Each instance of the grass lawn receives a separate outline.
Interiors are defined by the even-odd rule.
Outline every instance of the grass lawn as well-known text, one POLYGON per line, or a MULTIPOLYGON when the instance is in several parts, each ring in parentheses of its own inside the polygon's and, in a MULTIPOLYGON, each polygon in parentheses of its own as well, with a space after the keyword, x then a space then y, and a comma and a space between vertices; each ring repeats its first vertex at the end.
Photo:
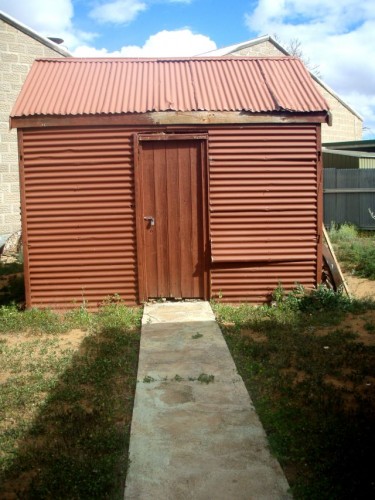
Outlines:
POLYGON ((109 303, 93 315, 81 308, 61 316, 46 310, 30 310, 23 312, 11 305, 0 306, 0 498, 55 499, 109 499, 123 498, 125 476, 127 467, 129 434, 135 388, 139 345, 141 309, 132 309, 120 304, 109 303))
POLYGON ((271 448, 284 469, 295 499, 318 500, 334 500, 375 498, 374 452, 375 448, 375 303, 353 301, 324 289, 319 289, 309 297, 295 293, 285 297, 279 289, 276 307, 253 307, 246 305, 235 307, 214 303, 214 310, 238 369, 245 382, 267 434, 271 448))
MULTIPOLYGON (((140 334, 141 309, 134 309, 110 301, 94 315, 81 308, 61 316, 47 310, 20 311, 8 302, 14 297, 22 301, 21 277, 14 274, 12 279, 3 281, 3 293, 0 298, 6 305, 0 306, 0 498, 55 499, 114 499, 123 497, 128 455, 129 434, 135 388, 140 334)), ((238 369, 245 382, 267 434, 271 448, 283 466, 296 500, 347 500, 375 498, 375 476, 373 462, 375 446, 375 302, 352 300, 322 288, 306 296, 299 289, 287 296, 280 287, 275 294, 275 307, 230 306, 213 302, 214 310, 238 369)), ((17 273, 19 268, 10 268, 9 272, 17 273)))

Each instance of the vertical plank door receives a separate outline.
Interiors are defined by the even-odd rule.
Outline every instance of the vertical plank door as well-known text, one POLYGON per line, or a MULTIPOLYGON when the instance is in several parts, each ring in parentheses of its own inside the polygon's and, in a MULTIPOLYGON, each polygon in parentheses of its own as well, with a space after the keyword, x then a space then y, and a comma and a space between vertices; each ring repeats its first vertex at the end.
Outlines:
POLYGON ((138 151, 137 228, 142 234, 138 241, 138 258, 143 260, 139 279, 143 281, 140 288, 144 290, 143 299, 163 297, 170 298, 207 298, 206 253, 206 234, 204 174, 202 157, 204 141, 199 140, 162 137, 158 140, 152 140, 152 136, 140 138, 138 151))

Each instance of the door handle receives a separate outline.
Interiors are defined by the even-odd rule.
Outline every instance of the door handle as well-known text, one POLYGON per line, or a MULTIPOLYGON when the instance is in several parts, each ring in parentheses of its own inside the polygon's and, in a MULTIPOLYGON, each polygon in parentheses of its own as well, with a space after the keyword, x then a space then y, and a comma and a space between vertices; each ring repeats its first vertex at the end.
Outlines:
POLYGON ((145 216, 144 219, 145 220, 149 222, 151 227, 155 225, 155 221, 154 217, 150 216, 145 216))

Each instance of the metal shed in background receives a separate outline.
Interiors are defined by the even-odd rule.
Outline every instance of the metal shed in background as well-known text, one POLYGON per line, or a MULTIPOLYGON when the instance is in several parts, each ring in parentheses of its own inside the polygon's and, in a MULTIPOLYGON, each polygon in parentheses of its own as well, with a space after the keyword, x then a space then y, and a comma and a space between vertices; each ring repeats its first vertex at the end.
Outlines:
POLYGON ((321 278, 322 187, 320 126, 327 118, 328 105, 320 95, 302 63, 296 58, 196 58, 192 59, 92 59, 40 60, 35 62, 11 114, 11 127, 18 127, 27 305, 66 308, 85 302, 93 308, 108 295, 118 293, 131 305, 155 297, 196 298, 219 298, 231 302, 242 301, 265 302, 280 281, 288 290, 297 282, 312 288, 321 278))
POLYGON ((323 148, 323 164, 324 168, 349 169, 358 169, 375 168, 375 153, 356 151, 336 150, 325 148, 323 148))

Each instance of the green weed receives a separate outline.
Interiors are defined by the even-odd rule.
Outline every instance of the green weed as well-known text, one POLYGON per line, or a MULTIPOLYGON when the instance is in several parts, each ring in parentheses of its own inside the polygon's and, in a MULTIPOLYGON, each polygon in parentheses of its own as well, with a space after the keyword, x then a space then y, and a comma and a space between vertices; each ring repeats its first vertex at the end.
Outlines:
POLYGON ((375 324, 372 322, 366 322, 364 325, 364 327, 368 333, 375 333, 375 324))
POLYGON ((203 335, 201 333, 197 332, 196 334, 192 335, 192 337, 193 339, 197 339, 203 337, 203 335))
POLYGON ((329 235, 331 240, 334 245, 338 259, 342 262, 344 269, 361 277, 375 280, 375 237, 372 233, 369 235, 359 231, 352 225, 344 224, 340 226, 334 225, 330 228, 329 235))
POLYGON ((198 376, 197 380, 201 383, 209 384, 210 383, 214 382, 215 376, 211 374, 210 375, 203 373, 202 373, 198 376))

